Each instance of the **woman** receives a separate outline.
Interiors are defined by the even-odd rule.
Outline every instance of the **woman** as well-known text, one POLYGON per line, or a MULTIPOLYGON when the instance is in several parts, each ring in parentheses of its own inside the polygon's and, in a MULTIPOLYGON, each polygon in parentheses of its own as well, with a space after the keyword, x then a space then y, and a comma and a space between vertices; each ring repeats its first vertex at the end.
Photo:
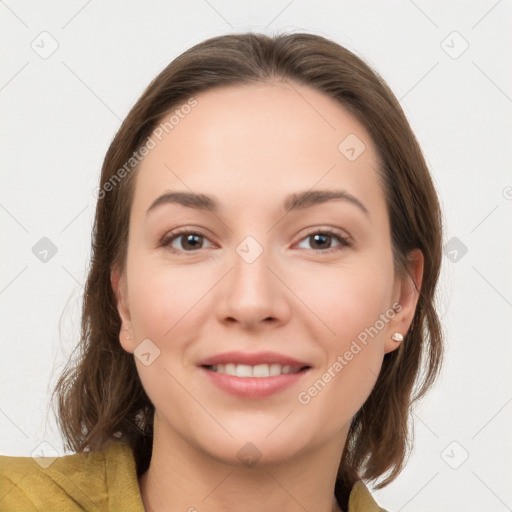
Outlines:
POLYGON ((394 480, 403 467, 409 442, 408 420, 413 402, 424 395, 438 374, 442 357, 442 332, 433 301, 441 263, 442 221, 438 198, 420 148, 396 98, 384 81, 359 58, 335 42, 310 34, 266 35, 247 33, 210 38, 180 55, 153 80, 122 124, 107 153, 102 170, 94 228, 92 258, 84 299, 80 353, 75 363, 70 361, 56 388, 60 426, 68 447, 78 453, 53 460, 2 457, 2 495, 6 509, 41 510, 59 506, 66 510, 331 511, 380 510, 363 481, 378 481, 378 489, 394 480))

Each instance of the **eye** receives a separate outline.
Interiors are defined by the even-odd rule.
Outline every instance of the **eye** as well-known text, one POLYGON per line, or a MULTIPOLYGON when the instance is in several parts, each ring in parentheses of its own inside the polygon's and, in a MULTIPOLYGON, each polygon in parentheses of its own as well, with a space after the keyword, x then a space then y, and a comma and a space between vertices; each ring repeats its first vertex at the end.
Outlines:
POLYGON ((160 243, 160 247, 168 247, 175 252, 196 252, 193 250, 203 248, 203 241, 208 239, 205 236, 197 232, 183 230, 167 233, 162 239, 160 243), (172 245, 176 240, 178 245, 182 247, 176 247, 172 245))
MULTIPOLYGON (((200 233, 192 231, 183 230, 179 231, 174 231, 167 234, 161 239, 159 247, 167 247, 172 251, 178 253, 189 252, 195 252, 199 249, 202 249, 204 241, 208 239, 200 233), (180 248, 173 245, 176 241, 180 248)), ((312 232, 300 241, 312 240, 313 249, 319 249, 314 252, 327 253, 336 251, 346 247, 350 247, 351 243, 349 238, 343 235, 336 230, 327 227, 327 229, 319 230, 312 232), (339 243, 333 247, 328 247, 334 240, 339 243)))
POLYGON ((345 247, 350 247, 351 245, 350 239, 344 236, 336 230, 328 228, 320 231, 316 231, 309 234, 301 240, 310 241, 313 245, 313 250, 315 245, 321 249, 314 252, 321 252, 319 253, 333 252, 341 249, 345 247), (338 241, 338 245, 332 247, 328 247, 332 241, 338 241))

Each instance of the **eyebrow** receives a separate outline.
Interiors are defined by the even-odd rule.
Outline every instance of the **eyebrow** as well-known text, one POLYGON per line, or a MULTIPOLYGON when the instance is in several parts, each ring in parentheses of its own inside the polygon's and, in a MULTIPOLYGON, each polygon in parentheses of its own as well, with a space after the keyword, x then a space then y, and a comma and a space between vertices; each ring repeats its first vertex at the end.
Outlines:
MULTIPOLYGON (((369 217, 369 211, 359 199, 344 190, 311 190, 292 194, 285 198, 282 204, 282 209, 287 211, 307 209, 313 206, 335 200, 342 200, 354 205, 369 217)), ((156 198, 147 210, 146 215, 151 211, 160 206, 166 204, 179 204, 189 208, 201 210, 208 210, 214 212, 219 212, 219 204, 217 200, 212 197, 207 195, 187 192, 177 192, 169 191, 156 198)))

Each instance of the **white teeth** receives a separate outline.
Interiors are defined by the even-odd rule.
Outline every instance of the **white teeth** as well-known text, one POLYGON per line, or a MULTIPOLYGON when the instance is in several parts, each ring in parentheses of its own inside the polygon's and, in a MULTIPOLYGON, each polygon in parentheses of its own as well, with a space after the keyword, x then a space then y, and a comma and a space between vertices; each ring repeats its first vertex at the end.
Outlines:
POLYGON ((293 368, 289 365, 282 365, 275 363, 269 365, 267 364, 261 364, 253 366, 249 365, 228 363, 228 364, 213 365, 209 368, 213 371, 243 378, 248 377, 266 377, 299 372, 301 368, 293 368))
POLYGON ((251 366, 241 364, 236 366, 236 376, 241 377, 251 377, 253 373, 252 368, 251 366))
POLYGON ((281 373, 281 365, 279 364, 271 364, 269 370, 270 368, 270 376, 274 376, 282 374, 281 373))
POLYGON ((266 377, 270 376, 269 365, 267 364, 262 364, 252 367, 252 376, 257 377, 266 377))

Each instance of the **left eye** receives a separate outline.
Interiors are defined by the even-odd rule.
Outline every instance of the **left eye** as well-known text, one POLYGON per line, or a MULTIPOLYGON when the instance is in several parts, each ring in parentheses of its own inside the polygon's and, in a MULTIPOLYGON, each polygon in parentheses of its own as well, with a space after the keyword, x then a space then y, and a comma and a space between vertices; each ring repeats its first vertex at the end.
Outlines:
MULTIPOLYGON (((199 233, 190 231, 184 231, 180 232, 172 232, 161 239, 160 247, 168 247, 175 252, 196 252, 195 250, 203 248, 203 241, 208 239, 199 233), (176 247, 171 244, 181 239, 180 247, 176 247)), ((301 240, 301 244, 304 241, 313 240, 313 243, 320 246, 316 252, 328 252, 338 250, 343 247, 347 247, 351 245, 349 240, 337 232, 328 230, 318 231, 309 234, 301 240), (332 241, 338 241, 337 245, 333 247, 321 247, 326 245, 330 245, 332 241)))
POLYGON ((339 242, 337 246, 333 247, 320 247, 318 252, 327 252, 331 251, 336 250, 336 247, 347 247, 351 245, 348 239, 344 237, 336 232, 329 230, 319 231, 310 234, 306 236, 303 240, 313 240, 312 243, 320 245, 329 245, 331 241, 336 240, 339 242))

